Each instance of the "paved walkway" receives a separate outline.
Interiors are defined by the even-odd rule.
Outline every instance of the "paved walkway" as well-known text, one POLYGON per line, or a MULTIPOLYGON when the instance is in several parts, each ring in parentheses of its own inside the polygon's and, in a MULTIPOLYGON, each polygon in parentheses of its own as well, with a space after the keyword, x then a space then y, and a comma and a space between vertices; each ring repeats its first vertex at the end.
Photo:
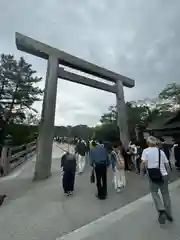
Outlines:
MULTIPOLYGON (((127 173, 127 186, 124 192, 120 194, 115 193, 112 186, 112 171, 108 170, 108 199, 104 201, 98 201, 95 197, 95 184, 90 184, 89 177, 90 169, 87 167, 82 175, 76 177, 75 193, 73 197, 68 198, 64 197, 61 183, 60 168, 60 161, 63 151, 54 144, 53 148, 52 171, 52 177, 46 181, 34 182, 32 180, 33 172, 34 170, 35 158, 29 161, 14 172, 11 175, 0 180, 0 192, 8 194, 8 198, 0 209, 0 238, 4 240, 17 240, 21 239, 30 240, 55 240, 62 236, 118 209, 138 199, 148 193, 147 179, 139 176, 134 173, 127 173)), ((174 180, 178 178, 178 174, 173 174, 172 179, 174 180)), ((59 147, 64 148, 64 146, 59 147)))
POLYGON ((179 206, 180 192, 180 179, 170 185, 172 201, 172 205, 174 210, 174 223, 166 223, 166 225, 160 226, 156 218, 157 216, 150 194, 141 198, 99 219, 72 232, 57 239, 58 240, 72 240, 76 239, 81 240, 107 240, 111 239, 114 240, 118 239, 127 240, 170 240, 180 240, 180 210, 179 206))

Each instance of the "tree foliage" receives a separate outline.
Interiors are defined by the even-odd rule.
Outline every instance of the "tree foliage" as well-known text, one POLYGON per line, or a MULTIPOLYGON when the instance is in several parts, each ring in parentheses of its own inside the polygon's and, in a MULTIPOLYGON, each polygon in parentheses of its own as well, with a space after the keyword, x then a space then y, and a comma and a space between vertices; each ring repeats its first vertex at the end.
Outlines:
POLYGON ((37 72, 32 69, 32 65, 27 63, 22 56, 18 61, 15 60, 13 55, 8 55, 2 54, 0 57, 0 109, 1 115, 8 120, 18 120, 18 122, 22 121, 26 118, 25 111, 32 108, 32 104, 36 101, 40 101, 41 100, 40 96, 43 94, 42 90, 35 85, 43 79, 34 75, 37 72))
POLYGON ((118 139, 119 139, 119 130, 117 126, 117 124, 113 123, 109 123, 111 124, 104 124, 97 126, 94 128, 93 129, 93 133, 92 138, 94 139, 108 141, 112 141, 112 142, 118 139))
POLYGON ((7 130, 8 135, 12 136, 11 137, 11 145, 14 146, 22 145, 33 141, 37 138, 38 134, 38 127, 36 126, 21 124, 9 124, 7 130))
POLYGON ((159 98, 164 102, 163 107, 163 108, 167 109, 171 111, 175 110, 180 109, 180 84, 174 83, 170 84, 168 84, 165 88, 159 95, 159 98))
POLYGON ((92 128, 91 128, 86 125, 77 125, 75 126, 66 126, 68 127, 62 126, 57 126, 55 127, 55 131, 54 135, 56 136, 63 137, 80 138, 87 140, 88 139, 92 136, 92 128))
POLYGON ((23 122, 23 124, 28 125, 34 125, 38 126, 40 123, 40 116, 37 114, 31 111, 27 111, 29 112, 26 112, 25 117, 26 115, 26 118, 23 122))
POLYGON ((27 131, 25 130, 21 131, 21 129, 27 128, 27 125, 21 128, 21 127, 17 125, 13 125, 13 123, 23 123, 30 124, 35 123, 35 114, 31 113, 31 115, 27 114, 28 110, 29 111, 37 112, 32 108, 33 102, 41 100, 41 96, 43 92, 37 85, 43 78, 35 76, 36 71, 32 69, 32 65, 27 63, 22 56, 17 62, 13 55, 9 55, 1 54, 0 59, 0 118, 1 122, 0 131, 0 144, 3 145, 5 138, 9 133, 12 137, 14 144, 22 143, 22 141, 28 141, 35 136, 31 136, 30 127, 27 131))
POLYGON ((113 124, 116 122, 117 118, 117 113, 116 106, 111 106, 108 108, 108 112, 102 115, 100 119, 100 122, 103 124, 108 124, 106 125, 113 124))
MULTIPOLYGON (((157 99, 150 99, 142 100, 134 102, 126 102, 126 112, 127 116, 130 135, 133 139, 135 136, 135 129, 137 126, 143 129, 146 128, 149 123, 158 118, 167 116, 171 114, 171 113, 180 109, 180 84, 173 83, 166 86, 166 88, 161 91, 157 99)), ((99 137, 100 135, 103 139, 104 136, 111 138, 112 130, 116 134, 117 117, 117 113, 116 106, 110 106, 107 113, 104 114, 100 119, 101 125, 94 129, 94 135, 99 137)))

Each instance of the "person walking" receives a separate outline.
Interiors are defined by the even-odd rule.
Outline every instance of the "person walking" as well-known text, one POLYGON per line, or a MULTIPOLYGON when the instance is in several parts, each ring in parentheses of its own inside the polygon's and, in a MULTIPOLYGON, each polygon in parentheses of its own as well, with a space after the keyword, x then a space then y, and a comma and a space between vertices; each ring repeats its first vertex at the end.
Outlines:
POLYGON ((74 190, 75 175, 76 169, 76 159, 74 155, 68 152, 64 154, 61 159, 61 166, 63 173, 62 183, 65 195, 68 196, 72 195, 74 190))
POLYGON ((173 153, 175 161, 175 165, 178 171, 179 169, 180 171, 180 139, 176 140, 176 143, 174 147, 173 148, 173 153))
POLYGON ((129 149, 125 149, 123 145, 121 148, 122 149, 121 152, 122 154, 124 159, 125 167, 125 171, 129 171, 128 172, 132 170, 134 167, 134 165, 132 161, 132 153, 130 147, 130 142, 128 148, 129 149))
POLYGON ((170 155, 170 148, 163 138, 159 138, 159 142, 160 140, 159 144, 160 150, 161 148, 164 152, 168 160, 170 169, 172 172, 172 166, 170 158, 171 153, 170 155))
MULTIPOLYGON (((140 146, 139 151, 139 157, 140 155, 139 160, 139 174, 141 174, 141 157, 144 149, 148 148, 147 139, 142 138, 141 140, 140 138, 139 144, 139 148, 140 146)), ((143 175, 146 176, 147 174, 147 170, 146 166, 143 170, 143 175)))
POLYGON ((122 154, 124 159, 124 163, 125 165, 124 170, 129 172, 130 170, 130 163, 131 159, 129 153, 129 151, 126 151, 124 147, 122 147, 122 154))
POLYGON ((121 146, 119 144, 115 144, 113 147, 113 149, 110 156, 111 156, 111 161, 113 172, 113 181, 115 190, 118 194, 124 188, 126 183, 125 178, 124 163, 124 159, 121 153, 121 146))
POLYGON ((91 165, 95 170, 96 177, 97 193, 97 198, 102 199, 106 199, 107 195, 107 173, 108 157, 108 153, 107 151, 102 144, 97 144, 93 141, 92 143, 93 147, 90 153, 90 157, 91 165))
POLYGON ((140 174, 140 169, 141 159, 142 151, 143 151, 140 145, 140 141, 139 143, 138 140, 136 144, 137 152, 135 156, 135 161, 136 173, 139 174, 140 174))
POLYGON ((86 163, 86 159, 87 147, 85 141, 81 140, 79 140, 76 146, 75 151, 75 152, 77 156, 78 168, 78 172, 79 174, 83 173, 86 163))
POLYGON ((161 149, 157 147, 157 140, 155 137, 151 136, 147 138, 148 148, 144 149, 142 154, 141 161, 141 170, 143 170, 146 166, 148 173, 149 179, 149 183, 151 194, 155 204, 157 211, 159 215, 158 220, 160 224, 165 224, 166 220, 173 221, 172 213, 171 208, 171 202, 168 187, 168 173, 167 169, 169 168, 169 163, 167 158, 165 154, 161 149), (162 197, 162 201, 158 191, 160 190, 162 197))

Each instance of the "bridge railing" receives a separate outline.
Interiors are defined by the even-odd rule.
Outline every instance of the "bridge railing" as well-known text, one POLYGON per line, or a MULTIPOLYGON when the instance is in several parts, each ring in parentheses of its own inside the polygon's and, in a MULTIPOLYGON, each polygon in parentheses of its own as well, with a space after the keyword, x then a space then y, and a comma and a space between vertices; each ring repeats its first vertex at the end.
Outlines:
POLYGON ((21 164, 25 161, 30 157, 36 153, 36 141, 35 141, 19 146, 12 147, 10 146, 4 146, 2 150, 0 165, 1 169, 1 175, 6 175, 12 171, 15 168, 21 164))

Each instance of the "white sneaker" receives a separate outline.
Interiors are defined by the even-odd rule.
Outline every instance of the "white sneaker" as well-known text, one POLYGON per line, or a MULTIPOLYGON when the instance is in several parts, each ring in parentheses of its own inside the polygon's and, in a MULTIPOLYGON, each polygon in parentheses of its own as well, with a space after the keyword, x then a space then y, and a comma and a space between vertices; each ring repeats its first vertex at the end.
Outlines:
POLYGON ((117 193, 120 193, 122 189, 118 187, 116 190, 117 193))

